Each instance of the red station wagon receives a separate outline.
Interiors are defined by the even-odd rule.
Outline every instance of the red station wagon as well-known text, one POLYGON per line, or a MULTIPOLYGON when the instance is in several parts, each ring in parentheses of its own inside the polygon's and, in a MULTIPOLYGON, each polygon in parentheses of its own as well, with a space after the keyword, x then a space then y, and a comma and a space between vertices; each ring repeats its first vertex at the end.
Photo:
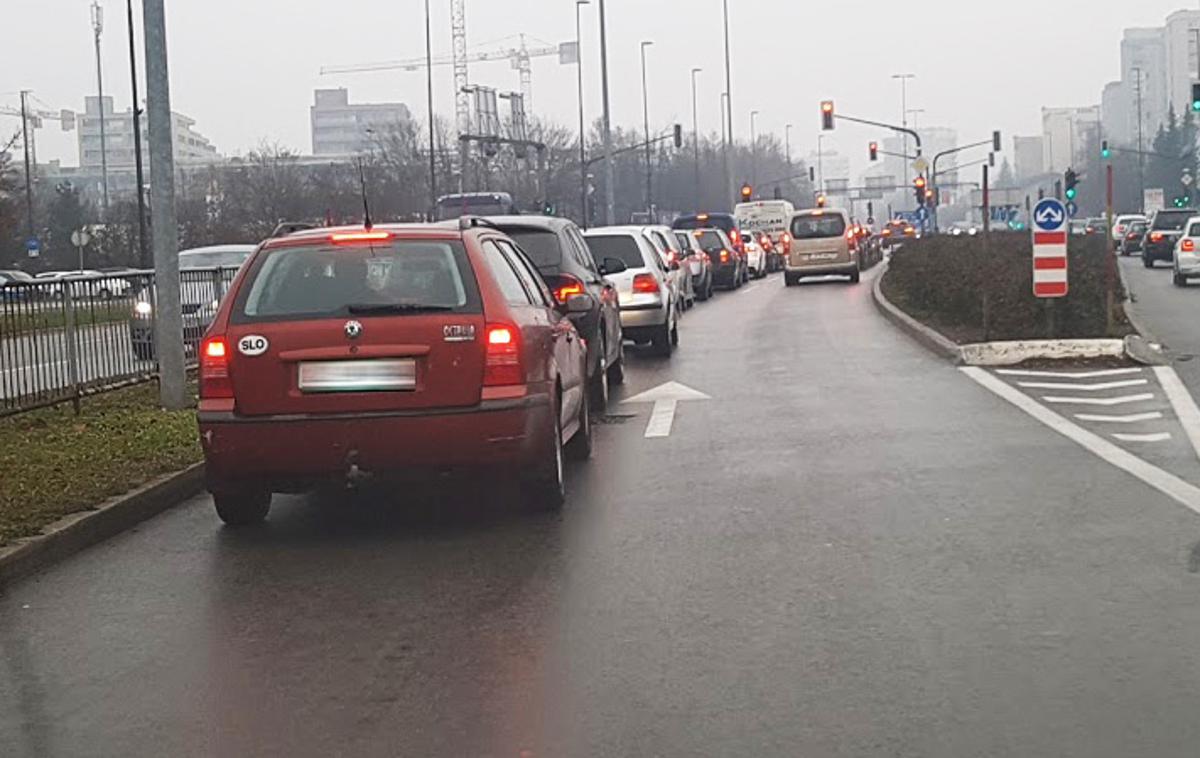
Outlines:
POLYGON ((312 230, 265 242, 242 268, 201 346, 199 426, 207 463, 208 484, 221 520, 236 526, 265 520, 273 492, 301 492, 323 483, 346 482, 418 471, 490 468, 519 474, 523 497, 539 507, 556 508, 564 502, 563 458, 590 456, 591 418, 585 388, 586 348, 567 315, 590 309, 589 295, 578 295, 559 308, 532 263, 512 240, 483 221, 468 219, 448 225, 404 225, 312 230))

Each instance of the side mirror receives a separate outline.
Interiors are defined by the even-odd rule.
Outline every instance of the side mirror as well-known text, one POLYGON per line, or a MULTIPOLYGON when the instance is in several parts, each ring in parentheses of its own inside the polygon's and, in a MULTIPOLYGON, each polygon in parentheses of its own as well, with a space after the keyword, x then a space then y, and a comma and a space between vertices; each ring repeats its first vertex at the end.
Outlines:
POLYGON ((567 301, 566 306, 566 311, 568 315, 578 315, 590 313, 593 309, 594 305, 594 299, 590 294, 584 293, 571 296, 567 301))
POLYGON ((607 257, 602 262, 600 269, 600 273, 605 276, 619 274, 624 272, 628 269, 623 260, 617 258, 607 257))

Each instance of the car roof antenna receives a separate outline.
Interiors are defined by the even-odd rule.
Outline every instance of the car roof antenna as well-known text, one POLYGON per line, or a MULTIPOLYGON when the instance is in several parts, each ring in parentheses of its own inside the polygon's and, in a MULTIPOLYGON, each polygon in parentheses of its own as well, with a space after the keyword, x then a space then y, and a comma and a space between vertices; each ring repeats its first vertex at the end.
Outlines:
POLYGON ((372 229, 373 225, 370 212, 369 203, 365 179, 365 171, 362 157, 358 157, 358 165, 360 177, 360 183, 364 214, 364 227, 368 230, 372 229))

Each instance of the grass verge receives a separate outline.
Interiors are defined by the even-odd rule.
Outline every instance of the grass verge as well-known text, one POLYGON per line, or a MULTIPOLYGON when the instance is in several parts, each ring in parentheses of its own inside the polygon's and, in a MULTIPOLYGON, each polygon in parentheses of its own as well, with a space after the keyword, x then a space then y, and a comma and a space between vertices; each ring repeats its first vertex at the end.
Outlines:
POLYGON ((0 420, 0 546, 19 538, 38 534, 42 528, 66 515, 92 509, 111 497, 124 494, 161 475, 177 471, 203 459, 196 428, 194 409, 168 413, 157 406, 157 384, 151 383, 95 396, 83 404, 81 415, 75 416, 70 406, 35 411, 0 420))
POLYGON ((1110 330, 1106 314, 1107 284, 1105 240, 1102 235, 1072 239, 1068 250, 1070 293, 1052 304, 1032 296, 1032 242, 1029 234, 996 233, 986 242, 980 237, 939 236, 908 243, 894 253, 881 287, 888 299, 910 315, 960 344, 1004 340, 1124 337, 1134 332, 1123 310, 1125 293, 1114 267, 1114 324, 1110 330))
MULTIPOLYGON (((18 336, 56 329, 66 328, 66 314, 60 305, 34 305, 18 304, 0 308, 0 338, 18 336)), ((75 321, 77 327, 81 327, 126 322, 132 319, 128 302, 115 300, 92 305, 86 303, 76 306, 75 321)))

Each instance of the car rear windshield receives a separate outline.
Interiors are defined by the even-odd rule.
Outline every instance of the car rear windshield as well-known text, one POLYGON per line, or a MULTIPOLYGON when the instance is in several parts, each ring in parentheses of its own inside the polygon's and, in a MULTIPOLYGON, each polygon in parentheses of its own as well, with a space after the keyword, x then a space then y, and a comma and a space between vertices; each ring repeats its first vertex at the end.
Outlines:
POLYGON ((685 231, 676 232, 676 237, 683 251, 689 251, 693 249, 690 240, 690 233, 685 231))
POLYGON ((419 314, 435 312, 477 313, 481 310, 477 286, 462 243, 447 241, 402 241, 383 245, 286 247, 270 250, 258 258, 240 291, 234 319, 239 322, 358 316, 419 314))
POLYGON ((1178 212, 1169 211, 1165 212, 1160 212, 1155 216, 1152 228, 1156 230, 1162 230, 1175 231, 1183 229, 1189 219, 1196 215, 1195 211, 1178 212))
POLYGON ((709 229, 700 232, 697 238, 701 247, 704 252, 709 253, 719 252, 727 248, 726 241, 720 233, 714 230, 709 229))
POLYGON ((845 233, 846 228, 844 219, 838 214, 830 214, 816 215, 799 215, 792 220, 791 231, 792 237, 797 240, 810 239, 818 239, 838 237, 845 233))
POLYGON ((613 258, 621 260, 628 268, 646 268, 647 266, 636 239, 630 235, 587 235, 586 241, 596 260, 603 260, 607 258, 613 258))
POLYGON ((503 230, 519 245, 538 268, 558 268, 562 262, 562 251, 560 239, 556 233, 548 230, 525 228, 507 228, 503 230))
POLYGON ((692 230, 706 228, 719 228, 730 233, 735 227, 735 223, 731 216, 723 214, 714 214, 701 216, 685 216, 677 218, 672 224, 672 229, 692 230))
POLYGON ((181 253, 179 259, 180 268, 186 269, 209 268, 236 268, 241 266, 249 256, 250 252, 232 251, 227 251, 215 252, 189 253, 181 253))

